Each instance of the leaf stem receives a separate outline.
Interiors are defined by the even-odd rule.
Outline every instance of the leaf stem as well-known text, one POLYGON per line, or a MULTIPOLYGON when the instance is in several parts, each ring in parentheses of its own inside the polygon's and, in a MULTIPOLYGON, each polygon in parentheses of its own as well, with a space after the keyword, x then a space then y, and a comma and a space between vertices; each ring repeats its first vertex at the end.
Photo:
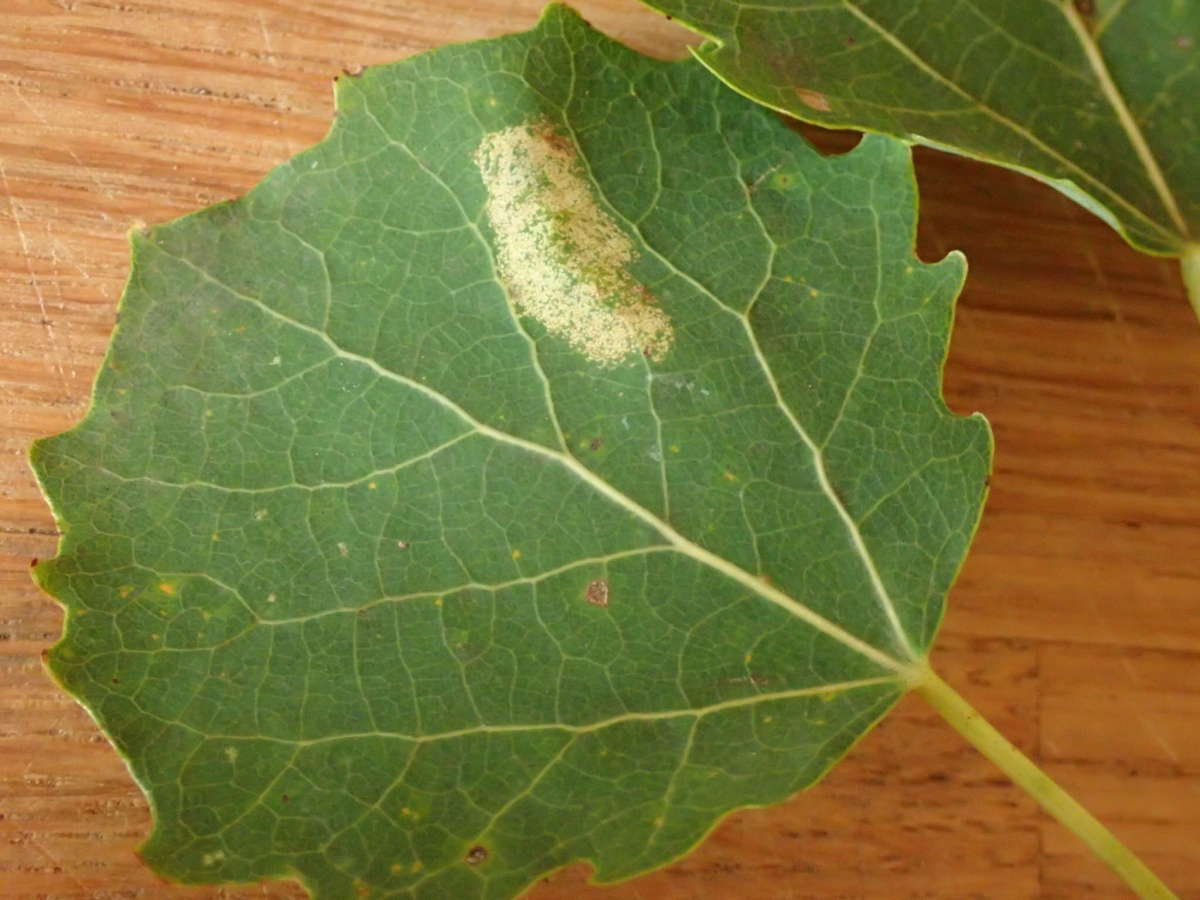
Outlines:
MULTIPOLYGON (((1139 859, 1090 813, 989 723, 952 688, 930 669, 914 687, 955 729, 1008 776, 1011 780, 1037 800, 1044 810, 1075 834, 1102 860, 1113 869, 1139 897, 1156 900, 1176 900, 1176 895, 1139 859)), ((1200 268, 1194 272, 1200 278, 1200 268)))
POLYGON ((1181 258, 1181 267, 1183 279, 1188 297, 1196 316, 1200 319, 1200 244, 1193 243, 1185 245, 1181 258))

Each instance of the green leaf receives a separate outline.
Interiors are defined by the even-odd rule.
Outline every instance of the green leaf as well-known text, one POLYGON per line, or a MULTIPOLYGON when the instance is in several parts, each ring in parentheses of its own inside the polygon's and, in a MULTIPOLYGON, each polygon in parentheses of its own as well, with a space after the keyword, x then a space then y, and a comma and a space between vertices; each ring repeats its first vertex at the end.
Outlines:
POLYGON ((945 0, 644 0, 709 38, 696 55, 724 81, 760 102, 809 122, 887 134, 1011 167, 1047 181, 1118 229, 1132 245, 1150 253, 1180 255, 1200 240, 1200 6, 1187 0, 1007 0, 1000 2, 945 0))
POLYGON ((53 673, 93 712, 149 795, 157 824, 142 854, 159 872, 187 882, 297 875, 319 896, 512 897, 544 872, 584 857, 604 881, 627 878, 687 853, 730 809, 777 801, 816 781, 901 695, 923 663, 979 515, 991 450, 985 421, 949 415, 938 390, 955 295, 965 272, 958 254, 930 266, 913 258, 915 199, 908 147, 875 137, 844 157, 822 158, 768 112, 727 90, 695 63, 656 63, 607 40, 559 6, 530 33, 437 51, 340 81, 336 124, 327 140, 277 169, 246 197, 133 236, 134 263, 116 335, 84 423, 35 447, 35 467, 65 531, 59 558, 38 567, 39 580, 69 609, 65 637, 49 654, 53 673))

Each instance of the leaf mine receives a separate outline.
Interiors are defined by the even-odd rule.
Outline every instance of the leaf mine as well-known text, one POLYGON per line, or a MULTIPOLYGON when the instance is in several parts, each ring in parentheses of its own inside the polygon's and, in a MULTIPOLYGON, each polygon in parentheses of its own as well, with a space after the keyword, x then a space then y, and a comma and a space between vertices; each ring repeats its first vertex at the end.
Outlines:
POLYGON ((499 273, 519 311, 533 318, 593 362, 610 366, 638 352, 660 361, 669 350, 675 336, 669 317, 655 305, 653 296, 628 271, 636 257, 633 242, 597 204, 571 142, 557 134, 548 121, 506 128, 486 135, 474 157, 489 193, 485 210, 497 240, 499 273))

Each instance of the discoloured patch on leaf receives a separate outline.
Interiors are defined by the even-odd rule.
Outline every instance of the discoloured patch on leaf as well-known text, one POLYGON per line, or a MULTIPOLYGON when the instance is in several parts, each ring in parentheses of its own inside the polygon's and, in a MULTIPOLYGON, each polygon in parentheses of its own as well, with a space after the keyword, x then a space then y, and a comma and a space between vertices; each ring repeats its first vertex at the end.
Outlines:
POLYGON ((486 861, 489 855, 487 849, 481 845, 475 845, 467 853, 464 860, 468 865, 478 865, 486 861))
POLYGON ((607 608, 609 600, 609 585, 606 579, 596 579, 589 583, 586 590, 586 596, 587 602, 593 605, 607 608))
POLYGON ((666 355, 674 339, 673 325, 650 292, 629 273, 636 256, 633 242, 599 205, 570 140, 544 121, 529 125, 515 126, 486 135, 474 155, 488 192, 486 211, 496 239, 499 275, 519 312, 538 320, 551 334, 563 338, 590 361, 609 366, 639 352, 656 361, 666 355))
POLYGON ((822 93, 814 90, 810 90, 802 88, 794 88, 795 92, 799 100, 810 108, 824 112, 830 111, 831 106, 826 96, 822 93))

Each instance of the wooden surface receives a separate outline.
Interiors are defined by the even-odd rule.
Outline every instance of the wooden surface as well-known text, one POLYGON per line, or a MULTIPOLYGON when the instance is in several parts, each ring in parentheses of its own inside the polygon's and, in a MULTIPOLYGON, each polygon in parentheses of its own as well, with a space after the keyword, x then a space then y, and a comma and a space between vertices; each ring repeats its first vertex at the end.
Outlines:
MULTIPOLYGON (((956 411, 984 410, 997 433, 996 470, 984 523, 952 600, 935 661, 950 682, 1103 819, 1184 897, 1200 898, 1200 326, 1191 317, 1172 263, 1136 255, 1099 222, 1041 184, 948 156, 919 152, 924 259, 961 247, 971 262, 947 372, 947 396, 956 411)), ((274 165, 323 136, 331 114, 330 79, 344 68, 391 60, 435 45, 529 27, 539 0, 2 0, 0 55, 0 565, 0 894, 9 897, 294 897, 296 887, 278 884, 227 889, 167 887, 133 855, 150 822, 145 804, 121 763, 82 709, 50 683, 38 657, 60 632, 60 612, 27 578, 31 558, 54 555, 55 527, 24 461, 30 439, 67 428, 83 414, 127 269, 126 231, 137 222, 159 222, 246 190, 274 165)), ((586 890, 584 865, 556 873, 532 897, 790 900, 811 897, 1125 897, 1119 882, 912 696, 817 788, 778 807, 733 815, 691 858, 629 884, 586 890)), ((628 0, 578 3, 594 24, 654 56, 678 56, 687 35, 628 0)))

